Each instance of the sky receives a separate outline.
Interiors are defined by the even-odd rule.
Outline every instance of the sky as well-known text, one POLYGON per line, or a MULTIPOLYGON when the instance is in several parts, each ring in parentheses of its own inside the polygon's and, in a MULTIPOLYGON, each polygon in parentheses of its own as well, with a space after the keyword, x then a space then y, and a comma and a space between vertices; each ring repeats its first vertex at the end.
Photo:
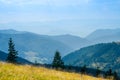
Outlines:
POLYGON ((105 29, 120 28, 120 0, 0 0, 0 29, 13 29, 21 31, 27 31, 34 32, 40 34, 49 35, 53 35, 70 34, 79 36, 84 37, 86 36, 97 29, 105 29))

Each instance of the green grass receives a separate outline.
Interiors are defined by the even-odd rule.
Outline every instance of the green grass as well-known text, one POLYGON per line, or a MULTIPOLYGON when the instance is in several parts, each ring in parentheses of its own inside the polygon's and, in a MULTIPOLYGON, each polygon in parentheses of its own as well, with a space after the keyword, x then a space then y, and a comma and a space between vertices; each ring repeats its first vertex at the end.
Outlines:
POLYGON ((0 80, 106 80, 108 79, 97 78, 86 75, 82 75, 82 76, 79 74, 75 73, 71 73, 62 71, 58 71, 50 69, 48 69, 41 67, 37 67, 26 65, 22 66, 24 65, 15 65, 13 64, 0 62, 0 80))

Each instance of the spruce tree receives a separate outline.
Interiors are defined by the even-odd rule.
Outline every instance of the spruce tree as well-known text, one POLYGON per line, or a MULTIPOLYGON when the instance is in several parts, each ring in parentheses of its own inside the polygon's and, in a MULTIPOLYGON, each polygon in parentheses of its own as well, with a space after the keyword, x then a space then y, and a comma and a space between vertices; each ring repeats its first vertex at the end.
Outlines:
POLYGON ((12 38, 10 38, 9 41, 8 46, 9 44, 8 55, 6 61, 12 63, 17 63, 17 59, 16 61, 18 53, 17 52, 15 49, 15 46, 12 40, 12 38))
POLYGON ((101 72, 99 67, 97 67, 96 73, 96 77, 99 77, 100 73, 101 72))
POLYGON ((118 77, 118 76, 117 72, 114 72, 113 75, 114 79, 113 77, 113 80, 119 80, 118 77))
POLYGON ((108 71, 108 76, 112 76, 112 70, 111 67, 108 71))
POLYGON ((61 58, 60 54, 57 50, 56 52, 52 63, 52 67, 58 69, 59 68, 63 68, 64 67, 64 63, 61 58))
POLYGON ((84 74, 85 74, 87 70, 86 65, 84 65, 81 69, 81 73, 84 74))

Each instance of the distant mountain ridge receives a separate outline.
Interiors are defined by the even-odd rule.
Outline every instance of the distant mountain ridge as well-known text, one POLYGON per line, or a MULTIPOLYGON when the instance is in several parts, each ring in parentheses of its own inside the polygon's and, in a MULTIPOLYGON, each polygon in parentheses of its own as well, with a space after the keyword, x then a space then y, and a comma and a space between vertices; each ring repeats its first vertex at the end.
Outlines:
POLYGON ((120 34, 119 36, 120 32, 120 28, 116 29, 100 29, 93 32, 86 37, 86 39, 91 40, 89 41, 94 41, 96 43, 111 42, 114 41, 120 41, 120 34))
POLYGON ((28 33, 25 31, 17 31, 13 29, 7 29, 5 30, 0 30, 0 33, 7 34, 17 34, 28 33))
POLYGON ((109 70, 107 69, 112 68, 112 70, 117 71, 120 75, 120 44, 118 41, 117 43, 115 42, 111 43, 106 43, 98 44, 82 48, 69 54, 63 58, 64 62, 66 62, 64 63, 68 65, 81 66, 86 65, 88 66, 86 67, 95 68, 99 67, 104 70, 109 70))
POLYGON ((82 47, 85 42, 85 40, 79 37, 74 36, 70 35, 53 36, 43 35, 41 35, 29 32, 22 31, 18 31, 10 29, 8 30, 0 30, 0 45, 3 45, 1 46, 0 47, 1 50, 6 52, 8 48, 8 41, 10 37, 13 38, 13 42, 14 40, 16 50, 18 50, 19 56, 20 56, 26 59, 34 62, 36 60, 41 63, 47 63, 51 62, 52 58, 53 58, 54 54, 56 51, 57 50, 61 53, 62 57, 68 54, 68 53, 77 49, 80 47, 82 47), (77 41, 74 41, 75 40, 77 41), (74 44, 76 45, 73 45, 74 44))
POLYGON ((55 51, 58 50, 63 54, 61 55, 63 55, 73 49, 69 48, 70 47, 62 43, 51 39, 46 37, 31 33, 14 34, 5 34, 1 33, 3 34, 0 33, 0 46, 1 44, 0 49, 3 51, 7 51, 8 47, 8 41, 10 37, 13 38, 13 42, 14 40, 16 50, 18 50, 19 57, 20 56, 24 58, 34 62, 35 60, 40 61, 41 61, 41 63, 50 61, 50 60, 53 56, 55 51))
POLYGON ((67 45, 76 50, 83 47, 87 46, 87 45, 91 42, 86 39, 80 37, 67 34, 65 35, 52 36, 54 37, 52 38, 63 43, 67 45))
POLYGON ((61 53, 62 57, 63 57, 71 52, 72 52, 86 46, 93 45, 99 43, 106 43, 114 41, 120 41, 120 37, 119 32, 120 34, 120 29, 103 29, 97 30, 92 33, 85 38, 82 38, 80 37, 67 34, 68 35, 60 35, 56 36, 42 35, 29 32, 23 31, 18 31, 11 29, 7 29, 9 30, 0 30, 0 46, 1 44, 0 49, 1 50, 5 52, 6 52, 8 48, 8 41, 10 37, 14 39, 13 40, 15 43, 16 48, 19 52, 19 56, 24 58, 33 62, 37 60, 38 62, 43 63, 51 63, 51 62, 53 58, 54 54, 56 51, 57 50, 61 53))

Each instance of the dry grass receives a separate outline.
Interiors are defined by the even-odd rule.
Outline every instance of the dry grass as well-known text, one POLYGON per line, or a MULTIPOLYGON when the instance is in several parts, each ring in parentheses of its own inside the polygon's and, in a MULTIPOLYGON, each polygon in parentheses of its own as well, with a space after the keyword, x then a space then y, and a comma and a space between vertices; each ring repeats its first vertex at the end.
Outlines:
POLYGON ((35 67, 27 65, 23 66, 24 65, 15 65, 13 64, 0 62, 0 80, 106 80, 106 79, 91 77, 92 76, 83 75, 81 76, 80 74, 72 73, 65 72, 53 70, 48 69, 40 67, 38 68, 39 67, 35 67))

